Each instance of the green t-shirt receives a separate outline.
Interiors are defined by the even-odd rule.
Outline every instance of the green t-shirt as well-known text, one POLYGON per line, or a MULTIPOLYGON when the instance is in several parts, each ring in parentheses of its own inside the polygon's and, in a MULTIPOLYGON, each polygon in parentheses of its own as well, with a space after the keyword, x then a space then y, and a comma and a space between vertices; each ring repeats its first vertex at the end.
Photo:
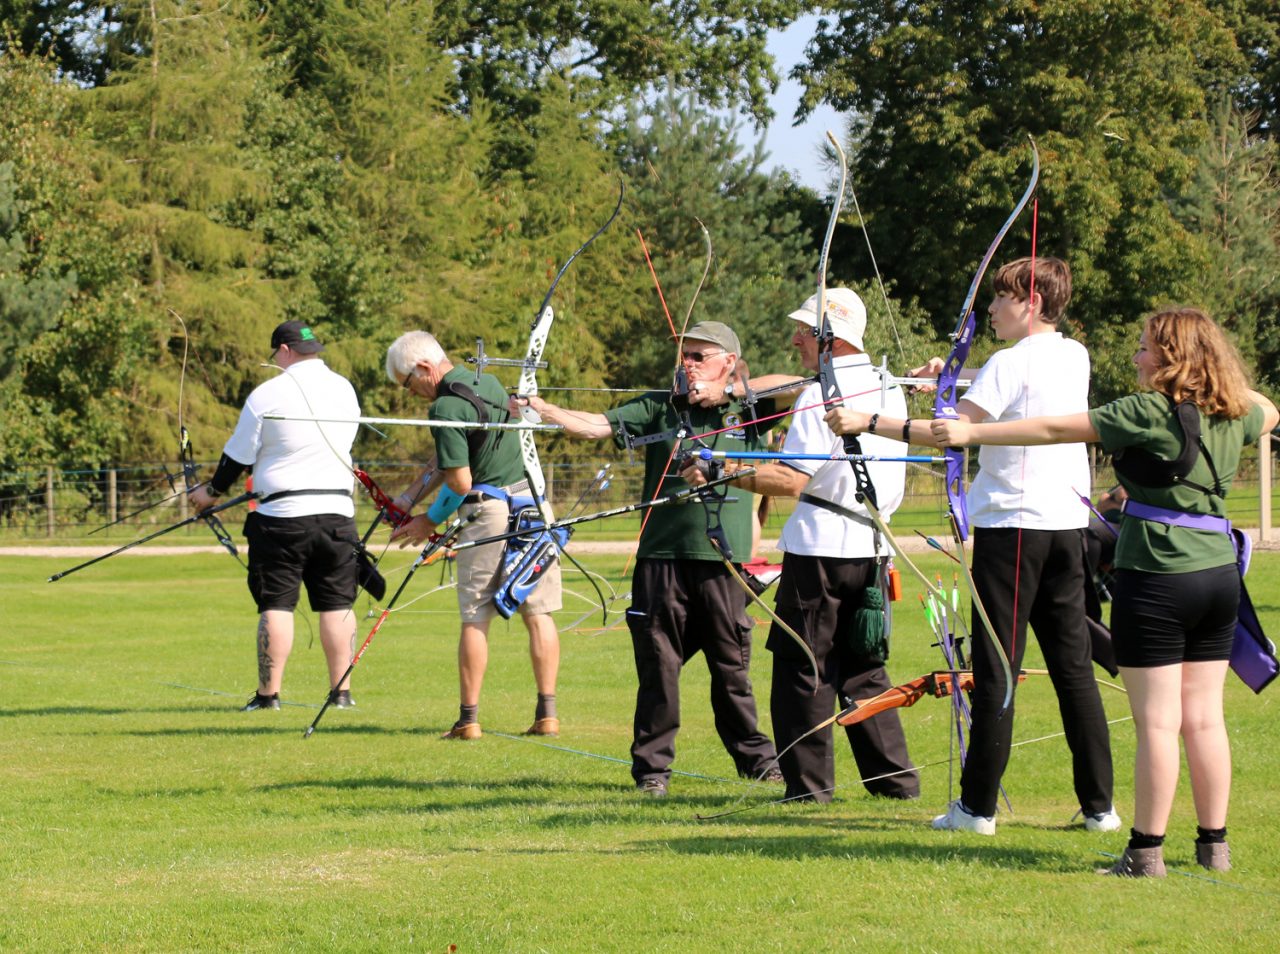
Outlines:
MULTIPOLYGON (((1114 563, 1117 567, 1156 573, 1184 573, 1235 563, 1234 546, 1228 535, 1214 531, 1178 527, 1131 517, 1122 518, 1114 563)), ((1182 449, 1182 435, 1169 400, 1161 393, 1147 392, 1134 394, 1089 411, 1090 421, 1099 434, 1103 448, 1110 453, 1129 447, 1144 449, 1167 461, 1176 458, 1182 449)), ((1232 420, 1201 416, 1201 436, 1226 493, 1236 473, 1243 446, 1259 439, 1263 424, 1263 410, 1255 405, 1243 418, 1232 420)), ((1145 487, 1121 476, 1118 480, 1133 500, 1153 506, 1190 513, 1227 517, 1224 499, 1180 483, 1167 487, 1145 487)), ((1212 472, 1202 453, 1185 479, 1202 487, 1214 487, 1212 472)))
MULTIPOLYGON (((484 483, 499 487, 510 486, 525 478, 517 431, 490 430, 472 459, 467 441, 474 431, 451 428, 432 428, 439 466, 443 468, 470 467, 473 484, 484 483)), ((481 374, 478 385, 473 372, 463 367, 455 367, 444 376, 440 385, 458 383, 472 390, 485 402, 490 422, 504 422, 508 420, 506 391, 494 375, 481 374)), ((442 392, 430 408, 429 417, 434 420, 479 422, 477 410, 469 400, 455 395, 447 394, 442 392)))
MULTIPOLYGON (((638 558, 717 560, 721 557, 706 538, 706 513, 703 503, 692 501, 653 509, 638 548, 638 558)), ((677 429, 680 417, 670 403, 669 392, 650 392, 604 413, 614 427, 623 426, 633 438, 677 429)), ((725 503, 720 516, 736 563, 749 559, 752 536, 753 493, 731 486, 727 493, 737 501, 725 503)), ((645 445, 644 499, 656 497, 660 481, 662 495, 689 488, 687 483, 675 475, 675 464, 671 465, 672 475, 663 479, 672 450, 674 438, 645 445)), ((767 429, 741 426, 704 439, 705 444, 715 450, 748 451, 767 449, 767 429)), ((714 408, 690 407, 690 419, 696 435, 740 424, 745 415, 740 402, 714 408)), ((763 417, 772 413, 776 403, 766 400, 757 404, 757 415, 763 417)), ((681 443, 681 450, 696 450, 695 443, 687 439, 681 443)), ((614 436, 619 447, 626 446, 620 435, 614 436)))

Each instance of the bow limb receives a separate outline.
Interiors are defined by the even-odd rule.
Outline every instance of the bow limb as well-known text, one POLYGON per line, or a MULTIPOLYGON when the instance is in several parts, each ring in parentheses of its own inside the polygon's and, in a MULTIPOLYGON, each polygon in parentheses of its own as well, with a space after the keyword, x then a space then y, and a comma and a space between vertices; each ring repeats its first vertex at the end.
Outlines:
MULTIPOLYGON (((1005 695, 1001 710, 1006 711, 1011 701, 1014 681, 1010 661, 1007 653, 997 637, 984 605, 979 595, 966 559, 959 559, 963 574, 976 613, 986 629, 999 662, 1005 686, 1005 695)), ((895 560, 908 568, 920 581, 926 590, 945 605, 948 600, 947 594, 931 581, 905 551, 890 531, 874 501, 862 501, 875 525, 895 552, 895 560)), ((967 637, 972 635, 962 615, 956 613, 956 619, 967 637)), ((963 555, 963 543, 957 537, 958 548, 963 555)))
MULTIPOLYGON (((1039 153, 1034 140, 1030 140, 1032 155, 1032 169, 1029 182, 1012 211, 1003 223, 981 259, 962 304, 952 339, 952 349, 939 374, 935 402, 935 418, 957 420, 958 382, 959 374, 968 358, 976 325, 974 307, 984 276, 1007 233, 1029 203, 1038 184, 1040 169, 1039 153)), ((964 487, 964 449, 948 447, 945 451, 946 463, 946 489, 952 530, 961 554, 969 533, 966 493, 964 487)), ((1000 712, 1006 711, 1011 703, 1014 683, 1008 654, 991 624, 983 603, 976 589, 967 561, 961 558, 966 584, 971 594, 975 611, 986 629, 1005 678, 1005 693, 1000 712)))
MULTIPOLYGON (((956 419, 959 388, 958 377, 968 358, 976 325, 975 303, 984 277, 1008 231, 1027 206, 1038 184, 1040 168, 1039 155, 1034 140, 1030 140, 1033 164, 1029 183, 1011 213, 1003 223, 982 257, 964 299, 952 338, 952 349, 939 374, 935 399, 935 418, 956 419)), ((947 458, 946 485, 949 506, 954 520, 954 528, 961 542, 967 539, 969 530, 966 499, 963 482, 964 451, 960 448, 947 448, 945 454, 947 458)))
MULTIPOLYGON (((554 319, 554 312, 550 303, 559 282, 569 267, 613 222, 619 214, 625 193, 625 183, 621 183, 616 207, 610 216, 562 265, 552 280, 533 322, 517 388, 518 396, 537 396, 537 365, 545 348, 554 319)), ((523 430, 519 432, 520 446, 526 477, 544 523, 554 523, 554 515, 545 492, 545 481, 532 431, 523 430)), ((541 418, 526 401, 520 408, 522 420, 529 424, 541 424, 541 418)))
POLYGON ((733 579, 735 579, 753 603, 762 609, 780 629, 788 635, 800 648, 805 655, 815 674, 815 679, 820 679, 819 667, 816 657, 811 648, 801 635, 785 621, 755 593, 743 578, 741 573, 735 565, 721 553, 721 558, 733 579))
MULTIPOLYGON (((169 312, 180 324, 184 336, 183 354, 180 372, 178 403, 179 446, 178 453, 185 493, 189 494, 201 484, 192 446, 184 421, 184 401, 185 379, 190 343, 189 331, 182 317, 176 310, 169 308, 169 312)), ((243 568, 248 569, 239 554, 235 543, 217 516, 207 511, 196 516, 208 526, 220 545, 224 547, 243 568)))

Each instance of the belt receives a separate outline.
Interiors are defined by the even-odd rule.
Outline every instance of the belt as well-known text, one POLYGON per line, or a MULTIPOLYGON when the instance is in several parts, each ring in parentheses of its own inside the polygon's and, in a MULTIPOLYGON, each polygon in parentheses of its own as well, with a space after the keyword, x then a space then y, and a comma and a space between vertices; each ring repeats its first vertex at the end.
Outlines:
POLYGON ((1231 533, 1231 522, 1227 519, 1208 514, 1195 514, 1158 507, 1141 503, 1129 498, 1123 503, 1122 512, 1126 515, 1148 521, 1162 523, 1167 525, 1199 530, 1227 533, 1231 533))
POLYGON ((863 526, 874 527, 874 523, 868 516, 851 510, 835 502, 807 493, 801 493, 798 497, 799 501, 838 515, 863 526))

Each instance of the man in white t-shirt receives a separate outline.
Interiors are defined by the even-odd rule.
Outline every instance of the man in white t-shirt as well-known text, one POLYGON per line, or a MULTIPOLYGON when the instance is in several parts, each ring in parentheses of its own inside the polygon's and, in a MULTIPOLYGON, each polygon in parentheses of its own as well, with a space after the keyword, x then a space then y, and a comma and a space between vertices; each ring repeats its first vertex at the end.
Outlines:
POLYGON ((211 506, 250 467, 259 504, 246 520, 244 530, 249 546, 248 585, 260 614, 257 636, 258 688, 243 711, 278 709, 283 670, 293 644, 293 616, 302 583, 306 585, 310 606, 319 616, 320 637, 328 665, 330 686, 338 689, 334 704, 341 708, 353 706, 348 683, 336 684, 350 664, 355 630, 354 603, 358 579, 356 549, 360 543, 354 521, 352 448, 358 425, 289 420, 264 420, 264 416, 354 418, 361 412, 351 383, 326 367, 319 355, 324 346, 302 321, 286 321, 275 328, 271 340, 273 362, 283 373, 259 385, 248 397, 213 477, 188 495, 197 512, 211 506))
MULTIPOLYGON (((793 639, 775 622, 765 645, 773 654, 771 717, 788 799, 830 802, 835 784, 833 729, 829 727, 797 741, 815 725, 831 717, 835 705, 876 696, 892 686, 884 665, 887 646, 861 643, 855 634, 865 632, 878 644, 883 637, 883 613, 877 600, 867 594, 880 588, 888 551, 856 495, 854 472, 848 461, 789 460, 754 465, 757 473, 734 480, 734 484, 763 495, 799 497, 796 508, 784 527, 779 545, 785 554, 778 586, 776 613, 807 643, 817 662, 817 670, 793 639)), ((889 388, 883 399, 880 379, 862 350, 866 319, 865 305, 854 291, 836 287, 826 292, 826 308, 833 335, 832 362, 846 406, 906 417, 906 403, 900 387, 889 388)), ((919 796, 919 776, 910 760, 898 711, 892 709, 845 729, 864 787, 874 795, 907 799, 919 796)), ((816 382, 800 393, 782 451, 797 454, 843 454, 842 443, 823 422, 822 387, 816 382)), ((887 519, 904 498, 905 464, 873 461, 866 465, 881 513, 887 519)), ((806 370, 817 371, 819 363, 817 295, 788 317, 796 323, 792 341, 806 370)), ((894 438, 870 436, 861 443, 867 455, 901 456, 906 447, 894 438)))
MULTIPOLYGON (((1015 672, 1022 666, 1028 622, 1034 630, 1054 685, 1072 761, 1075 790, 1088 831, 1115 831, 1121 824, 1112 804, 1113 774, 1108 728, 1093 668, 1085 610, 1086 565, 1084 532, 1090 514, 1078 495, 1090 493, 1090 473, 1084 444, 981 448, 980 469, 968 492, 969 521, 973 528, 973 575, 977 591, 1015 672)), ((1007 420, 1078 413, 1088 410, 1089 358, 1086 349, 1057 330, 1072 292, 1068 263, 1058 258, 1020 259, 1003 266, 993 278, 995 296, 989 310, 994 335, 1015 345, 992 355, 956 408, 962 421, 1007 420)), ((933 821, 934 827, 993 835, 1000 782, 1010 757, 1014 705, 1001 712, 1006 687, 995 650, 978 615, 973 613, 971 657, 974 673, 970 742, 961 780, 961 796, 933 821)), ((862 433, 870 421, 842 408, 826 416, 836 433, 862 433)), ((910 442, 936 446, 927 420, 910 427, 910 442)), ((897 434, 903 422, 880 417, 879 431, 897 434)), ((943 362, 935 359, 914 373, 935 375, 943 362)))

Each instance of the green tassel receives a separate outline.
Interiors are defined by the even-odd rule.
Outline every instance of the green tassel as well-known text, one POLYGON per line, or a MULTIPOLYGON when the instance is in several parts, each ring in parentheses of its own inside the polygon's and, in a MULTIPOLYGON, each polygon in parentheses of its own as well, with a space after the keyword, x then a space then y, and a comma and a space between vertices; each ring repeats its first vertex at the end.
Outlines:
POLYGON ((874 662, 886 663, 889 656, 889 648, 884 625, 884 594, 878 586, 870 586, 865 591, 861 605, 855 612, 849 634, 850 647, 854 654, 874 662))

